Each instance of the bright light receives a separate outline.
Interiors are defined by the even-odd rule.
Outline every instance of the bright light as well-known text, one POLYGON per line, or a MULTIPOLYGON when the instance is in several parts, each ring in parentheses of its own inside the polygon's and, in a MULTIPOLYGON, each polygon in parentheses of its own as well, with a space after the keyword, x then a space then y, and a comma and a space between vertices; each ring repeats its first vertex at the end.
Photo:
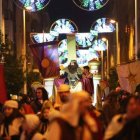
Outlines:
POLYGON ((65 39, 61 41, 58 45, 58 50, 59 58, 59 62, 60 66, 67 67, 68 65, 68 52, 67 43, 67 39, 65 39))
POLYGON ((56 37, 49 33, 38 33, 36 34, 31 34, 31 37, 33 38, 31 38, 34 43, 40 43, 53 41, 57 38, 56 37))
POLYGON ((113 24, 117 22, 116 21, 111 19, 110 22, 111 23, 113 24))
POLYGON ((105 38, 104 39, 100 39, 94 41, 92 47, 95 51, 103 51, 107 50, 107 42, 106 41, 108 40, 105 38), (105 39, 106 39, 106 40, 103 40, 105 39))
POLYGON ((50 32, 54 32, 55 33, 56 31, 56 34, 60 34, 60 33, 64 34, 67 33, 65 34, 70 33, 74 33, 78 31, 78 29, 75 23, 72 21, 68 19, 59 19, 53 23, 50 29, 50 32))
POLYGON ((27 9, 25 10, 32 11, 32 7, 30 6, 24 8, 27 9))
POLYGON ((76 52, 77 58, 77 62, 80 67, 88 65, 88 62, 93 59, 98 59, 99 57, 98 53, 92 48, 90 48, 85 50, 81 49, 78 49, 76 52))
POLYGON ((93 11, 98 10, 105 6, 109 0, 73 0, 73 1, 76 5, 77 6, 82 9, 88 11, 93 11))
POLYGON ((85 48, 91 46, 93 41, 97 36, 94 35, 90 33, 78 33, 74 36, 76 37, 76 42, 78 46, 78 47, 85 48))
POLYGON ((102 38, 103 41, 107 41, 107 38, 102 38))
POLYGON ((49 4, 50 0, 14 0, 19 7, 23 8, 28 11, 33 12, 40 11, 41 10, 49 4))
POLYGON ((101 19, 97 19, 92 25, 90 31, 91 33, 95 32, 102 33, 111 33, 115 31, 115 25, 112 23, 114 23, 113 20, 106 18, 99 18, 101 19))

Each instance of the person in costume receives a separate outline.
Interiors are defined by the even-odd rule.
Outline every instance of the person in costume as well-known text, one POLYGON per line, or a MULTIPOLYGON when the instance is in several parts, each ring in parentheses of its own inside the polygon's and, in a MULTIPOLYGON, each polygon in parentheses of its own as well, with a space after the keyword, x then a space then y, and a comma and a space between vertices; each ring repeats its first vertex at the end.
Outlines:
POLYGON ((83 90, 87 91, 90 95, 91 96, 92 96, 94 92, 93 79, 93 75, 94 74, 90 73, 90 69, 89 66, 84 66, 83 68, 84 70, 82 76, 82 86, 83 90))
POLYGON ((77 60, 72 60, 68 66, 68 67, 63 70, 65 71, 64 76, 66 77, 65 84, 69 84, 71 88, 72 93, 73 92, 82 90, 82 85, 80 79, 81 81, 82 75, 82 71, 80 67, 78 65, 76 61, 77 60))

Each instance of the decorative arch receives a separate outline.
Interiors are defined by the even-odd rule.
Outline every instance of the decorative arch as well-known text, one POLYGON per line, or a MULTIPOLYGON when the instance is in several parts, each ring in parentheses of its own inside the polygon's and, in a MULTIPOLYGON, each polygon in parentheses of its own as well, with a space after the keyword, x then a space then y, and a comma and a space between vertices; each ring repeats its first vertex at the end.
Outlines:
POLYGON ((58 34, 63 34, 74 33, 78 32, 78 28, 74 22, 68 19, 59 19, 53 23, 50 29, 50 33, 56 36, 60 35, 58 34))
POLYGON ((36 12, 41 10, 47 6, 49 4, 50 0, 14 0, 17 6, 31 12, 36 12))

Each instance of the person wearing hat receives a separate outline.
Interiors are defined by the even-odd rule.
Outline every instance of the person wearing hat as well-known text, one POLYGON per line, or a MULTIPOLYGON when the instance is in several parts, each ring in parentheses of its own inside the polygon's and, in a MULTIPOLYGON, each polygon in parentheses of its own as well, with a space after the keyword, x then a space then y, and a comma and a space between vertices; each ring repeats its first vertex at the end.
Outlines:
POLYGON ((25 120, 23 124, 22 125, 22 131, 21 135, 20 140, 46 140, 44 136, 43 135, 39 133, 39 129, 40 121, 38 116, 34 114, 29 114, 25 115, 25 120))
POLYGON ((89 104, 89 93, 88 93, 85 91, 79 91, 81 92, 76 92, 72 94, 71 95, 68 103, 64 105, 61 111, 59 116, 51 120, 48 136, 48 139, 46 140, 92 140, 96 139, 101 140, 99 137, 99 129, 98 125, 96 121, 92 116, 88 110, 89 104))
POLYGON ((58 110, 61 110, 62 106, 66 103, 68 102, 70 93, 70 86, 66 84, 61 84, 57 89, 57 93, 55 101, 54 108, 58 110))
POLYGON ((2 123, 0 125, 0 137, 4 139, 5 140, 19 140, 20 133, 20 129, 23 121, 24 120, 24 116, 21 114, 20 113, 18 109, 18 102, 13 100, 9 100, 5 102, 4 105, 4 109, 3 107, 4 113, 3 111, 4 115, 4 119, 2 123))

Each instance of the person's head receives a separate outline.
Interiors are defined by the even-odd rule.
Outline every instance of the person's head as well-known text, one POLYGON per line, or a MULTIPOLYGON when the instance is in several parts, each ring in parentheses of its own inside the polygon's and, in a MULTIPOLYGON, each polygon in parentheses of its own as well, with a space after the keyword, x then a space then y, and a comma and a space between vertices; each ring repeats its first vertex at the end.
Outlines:
POLYGON ((24 94, 22 94, 21 101, 19 101, 23 104, 25 103, 29 104, 31 101, 28 95, 24 94))
POLYGON ((90 69, 89 66, 84 66, 83 69, 85 73, 89 72, 90 69))
POLYGON ((90 97, 88 92, 84 91, 78 91, 80 92, 76 92, 71 95, 71 100, 72 102, 77 104, 78 106, 78 110, 81 115, 85 113, 87 111, 88 111, 90 103, 90 97))
POLYGON ((45 101, 43 104, 43 106, 41 110, 41 118, 44 119, 48 119, 50 111, 53 107, 51 102, 49 101, 45 101))
POLYGON ((77 64, 76 60, 71 60, 70 65, 73 66, 77 64))
POLYGON ((76 61, 77 60, 72 60, 68 66, 68 70, 72 73, 75 73, 77 71, 78 65, 76 61))
POLYGON ((116 92, 114 91, 113 91, 110 93, 109 94, 106 99, 107 100, 112 104, 116 103, 118 101, 116 92))
POLYGON ((29 115, 25 115, 25 120, 23 124, 22 125, 22 129, 27 132, 30 133, 37 129, 39 127, 40 121, 38 116, 34 114, 27 114, 29 115))
POLYGON ((18 102, 13 100, 9 100, 5 102, 4 105, 4 114, 6 117, 10 117, 15 111, 16 110, 18 110, 18 102))
POLYGON ((40 87, 39 86, 36 90, 36 96, 38 100, 48 100, 48 92, 44 89, 46 88, 40 87))
POLYGON ((117 92, 118 97, 118 101, 120 105, 120 108, 121 112, 119 113, 126 113, 127 104, 130 97, 130 93, 123 90, 121 90, 118 94, 117 92))
POLYGON ((70 90, 70 86, 66 84, 62 84, 58 87, 57 91, 59 95, 60 99, 63 103, 65 103, 69 100, 70 90))
POLYGON ((135 118, 137 115, 137 106, 136 102, 137 100, 136 96, 130 96, 128 99, 127 103, 126 112, 128 118, 131 119, 135 118))

